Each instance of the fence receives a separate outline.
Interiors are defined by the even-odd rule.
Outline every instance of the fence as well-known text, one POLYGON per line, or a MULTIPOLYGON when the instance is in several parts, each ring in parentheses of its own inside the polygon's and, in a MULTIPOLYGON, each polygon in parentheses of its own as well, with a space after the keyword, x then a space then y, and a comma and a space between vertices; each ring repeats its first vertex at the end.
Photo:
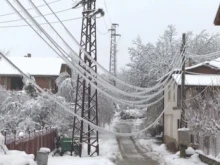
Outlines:
POLYGON ((42 147, 50 148, 51 151, 54 150, 55 146, 54 139, 56 137, 56 133, 55 129, 51 128, 49 129, 45 129, 37 131, 29 132, 23 136, 22 137, 16 136, 15 132, 14 134, 13 134, 5 132, 3 133, 5 137, 5 143, 9 150, 17 150, 24 151, 28 154, 34 154, 36 158, 36 155, 37 151, 42 147))
POLYGON ((220 137, 219 139, 220 135, 219 137, 220 133, 219 135, 215 137, 216 136, 212 136, 200 137, 199 140, 199 149, 200 149, 207 155, 211 155, 215 157, 217 157, 220 153, 220 137))

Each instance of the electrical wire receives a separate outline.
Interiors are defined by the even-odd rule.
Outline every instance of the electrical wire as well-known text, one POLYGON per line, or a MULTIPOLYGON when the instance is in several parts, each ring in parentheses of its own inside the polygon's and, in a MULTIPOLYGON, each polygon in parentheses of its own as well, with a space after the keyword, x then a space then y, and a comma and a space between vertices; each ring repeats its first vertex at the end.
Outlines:
MULTIPOLYGON (((7 28, 16 28, 29 27, 29 25, 12 25, 10 26, 0 26, 0 28, 4 28, 2 29, 7 28)), ((82 17, 75 17, 77 18, 73 18, 62 20, 62 22, 69 22, 75 20, 82 19, 82 17)), ((53 24, 57 24, 61 22, 58 21, 54 21, 49 23, 53 24)), ((40 23, 40 25, 48 25, 48 23, 40 23)))
MULTIPOLYGON (((135 101, 133 102, 143 103, 152 99, 152 97, 156 96, 162 92, 163 91, 158 91, 157 93, 153 94, 151 94, 151 98, 147 99, 148 100, 139 101, 135 101)), ((69 46, 56 31, 52 26, 50 26, 59 36, 65 43, 66 44, 67 44, 67 45, 71 50, 71 46, 70 48, 69 46)), ((43 16, 42 13, 39 13, 39 14, 43 16)), ((138 97, 141 98, 146 98, 142 96, 143 97, 138 97)), ((47 21, 45 17, 43 18, 47 21)), ((74 54, 76 53, 72 50, 74 54)), ((129 96, 130 96, 130 94, 126 95, 129 96)), ((40 12, 39 9, 38 12, 40 12)), ((96 79, 95 81, 97 81, 96 79)), ((34 5, 34 7, 35 7, 35 6, 34 5)), ((70 58, 71 58, 71 57, 70 56, 70 58)), ((82 60, 82 62, 83 62, 83 61, 82 60)), ((108 85, 109 85, 109 84, 108 83, 108 85)), ((113 87, 114 87, 114 86, 113 85, 113 87)), ((112 88, 112 90, 113 90, 113 89, 112 88)), ((125 94, 126 94, 126 93, 125 92, 125 94)))
MULTIPOLYGON (((117 102, 125 103, 125 104, 134 106, 134 105, 127 101, 121 99, 116 99, 101 89, 94 84, 95 83, 89 80, 90 76, 88 79, 84 74, 85 73, 81 73, 78 69, 78 68, 73 68, 77 70, 75 71, 82 76, 85 80, 89 82, 91 86, 92 86, 96 89, 101 93, 102 93, 111 99, 116 101, 117 100, 117 102)), ((65 61, 69 66, 73 66, 75 67, 75 66, 68 62, 69 61, 65 60, 69 58, 64 59, 66 58, 63 58, 63 56, 56 52, 57 51, 53 49, 55 48, 52 48, 50 44, 48 45, 65 61)), ((21 7, 25 10, 25 9, 22 5, 19 1, 17 1, 18 5, 21 5, 21 7)), ((138 107, 146 107, 146 105, 141 105, 141 106, 139 105, 138 107)), ((28 12, 26 13, 31 19, 31 14, 30 16, 28 12)), ((52 42, 50 38, 50 41, 54 44, 55 44, 53 40, 52 42)), ((60 47, 58 50, 62 53, 61 54, 64 52, 60 51, 60 47)), ((36 32, 37 32, 34 28, 32 29, 36 32)), ((42 28, 41 30, 43 30, 42 32, 45 32, 42 28)), ((38 35, 42 38, 43 40, 42 36, 38 35)), ((8 0, 9 4, 11 3, 8 0)), ((34 19, 33 22, 35 23, 34 19)), ((14 9, 16 10, 15 7, 14 9)), ((30 26, 32 27, 31 24, 30 26)), ((23 11, 25 12, 27 11, 23 11)), ((22 15, 21 16, 22 18, 22 15)))
MULTIPOLYGON (((12 13, 1 14, 0 17, 8 16, 9 15, 13 15, 17 13, 14 12, 12 13)), ((56 1, 48 2, 48 4, 53 4, 58 2, 62 0, 54 0, 56 1)), ((39 7, 42 7, 47 5, 43 4, 41 5, 37 6, 39 7)), ((32 10, 34 8, 29 8, 26 10, 32 10)), ((21 12, 20 10, 19 12, 21 12)))
MULTIPOLYGON (((9 23, 23 21, 23 19, 13 19, 15 20, 1 21, 0 24, 9 23)), ((58 14, 59 13, 61 13, 67 11, 72 10, 72 8, 67 8, 69 9, 65 9, 58 11, 54 12, 58 14)), ((49 16, 54 14, 52 13, 46 13, 48 14, 44 14, 44 16, 49 16)), ((33 18, 38 18, 42 16, 40 16, 36 16, 33 18)))
MULTIPOLYGON (((106 74, 119 83, 126 85, 128 87, 138 90, 144 90, 146 93, 148 89, 148 91, 157 89, 157 87, 151 88, 147 88, 137 87, 129 84, 119 79, 115 76, 110 73, 102 66, 98 63, 92 58, 91 57, 80 45, 73 35, 72 35, 66 27, 62 22, 60 22, 61 24, 69 35, 70 35, 71 38, 77 45, 88 58, 89 59, 95 64, 103 70, 106 74)), ((58 20, 60 20, 58 16, 54 13, 54 14, 58 20)), ((53 11, 49 5, 47 5, 50 9, 53 13, 53 11)), ((43 2, 47 3, 46 1, 43 2)))
MULTIPOLYGON (((85 77, 82 78, 84 78, 91 83, 92 83, 94 82, 91 82, 87 77, 86 78, 83 74, 79 72, 77 73, 82 74, 80 75, 85 77)), ((109 95, 106 96, 111 97, 111 99, 115 100, 115 98, 113 98, 109 95)), ((131 105, 130 102, 123 102, 130 105, 131 105)), ((97 89, 96 85, 92 84, 91 85, 93 86, 94 85, 97 90, 98 90, 98 87, 97 89)), ((99 91, 99 92, 103 93, 102 89, 101 92, 99 88, 99 91)), ((141 107, 145 107, 148 105, 144 105, 141 107)), ((104 92, 105 95, 108 94, 104 92)), ((121 102, 124 100, 120 100, 121 102)), ((117 101, 119 101, 118 98, 117 101)), ((67 61, 67 63, 68 63, 68 62, 67 61)), ((158 100, 157 101, 158 103, 158 100)), ((155 103, 155 102, 154 101, 154 103, 155 103)), ((153 103, 152 102, 152 104, 153 104, 153 103)), ((133 104, 132 103, 132 105, 133 105, 133 104)), ((150 104, 149 103, 149 105, 150 105, 150 104)))

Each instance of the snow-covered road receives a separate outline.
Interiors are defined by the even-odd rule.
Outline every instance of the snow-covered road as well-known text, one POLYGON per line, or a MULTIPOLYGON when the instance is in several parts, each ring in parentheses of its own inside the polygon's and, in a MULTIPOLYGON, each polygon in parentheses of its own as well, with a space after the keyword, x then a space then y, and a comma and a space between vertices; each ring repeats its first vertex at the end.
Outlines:
MULTIPOLYGON (((118 165, 159 165, 159 163, 151 158, 152 157, 147 156, 147 152, 148 152, 147 148, 144 148, 138 144, 138 143, 135 139, 131 137, 129 138, 121 137, 117 137, 117 141, 119 146, 119 149, 121 157, 118 157, 116 163, 118 165)), ((123 124, 118 123, 115 127, 118 132, 130 132, 131 129, 129 124, 123 124)))

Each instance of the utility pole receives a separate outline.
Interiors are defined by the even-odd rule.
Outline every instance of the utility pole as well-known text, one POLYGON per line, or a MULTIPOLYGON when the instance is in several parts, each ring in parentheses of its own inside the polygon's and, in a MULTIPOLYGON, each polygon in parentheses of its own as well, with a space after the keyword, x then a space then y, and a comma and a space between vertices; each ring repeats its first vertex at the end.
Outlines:
MULTIPOLYGON (((182 39, 181 53, 182 57, 182 66, 181 83, 181 110, 182 108, 181 117, 181 128, 184 128, 186 126, 185 113, 184 105, 185 95, 185 50, 186 38, 186 34, 184 33, 183 32, 182 39)), ((180 142, 179 148, 180 146, 180 157, 181 157, 185 158, 186 156, 186 150, 187 146, 185 144, 181 143, 180 142)))
MULTIPOLYGON (((111 38, 110 53, 110 58, 109 71, 112 75, 117 76, 117 37, 120 37, 121 35, 116 33, 116 28, 120 25, 116 24, 112 24, 111 29, 108 30, 111 31, 111 38)), ((116 86, 116 83, 114 79, 113 82, 114 86, 116 86)))
POLYGON ((182 57, 182 67, 181 82, 181 107, 182 111, 181 116, 181 127, 185 127, 186 126, 185 119, 185 111, 184 107, 185 93, 185 50, 186 38, 186 34, 184 33, 183 32, 182 39, 181 53, 182 57))
MULTIPOLYGON (((96 10, 96 0, 82 0, 73 7, 74 8, 78 7, 78 6, 82 5, 83 9, 82 27, 81 32, 81 37, 80 46, 97 62, 96 27, 96 15, 98 14, 105 15, 102 9, 96 10)), ((75 107, 75 113, 79 115, 86 120, 98 126, 98 95, 97 90, 92 88, 90 83, 85 81, 82 76, 78 75, 77 80, 76 94, 75 107)), ((71 156, 74 150, 75 152, 74 145, 78 145, 79 149, 78 153, 81 158, 82 155, 82 147, 85 142, 87 145, 87 152, 89 156, 93 156, 96 152, 99 156, 99 136, 98 131, 78 119, 78 118, 74 117, 73 129, 72 136, 72 145, 71 156)), ((92 69, 97 73, 97 68, 96 64, 86 57, 85 53, 80 48, 79 57, 83 59, 87 66, 92 69)), ((87 70, 84 75, 88 75, 91 73, 87 70)), ((80 63, 78 64, 85 69, 84 64, 80 63)), ((96 81, 93 82, 97 85, 96 81)))

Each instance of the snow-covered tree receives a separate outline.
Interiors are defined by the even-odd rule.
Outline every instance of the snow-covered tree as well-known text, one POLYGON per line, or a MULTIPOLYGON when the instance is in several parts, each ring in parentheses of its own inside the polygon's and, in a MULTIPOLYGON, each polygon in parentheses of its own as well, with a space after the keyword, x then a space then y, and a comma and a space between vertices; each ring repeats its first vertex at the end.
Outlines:
POLYGON ((71 103, 75 102, 75 89, 76 87, 75 82, 70 76, 67 72, 63 72, 63 74, 62 72, 56 80, 56 83, 58 87, 58 93, 57 93, 58 95, 63 97, 65 98, 67 102, 73 102, 71 103))

